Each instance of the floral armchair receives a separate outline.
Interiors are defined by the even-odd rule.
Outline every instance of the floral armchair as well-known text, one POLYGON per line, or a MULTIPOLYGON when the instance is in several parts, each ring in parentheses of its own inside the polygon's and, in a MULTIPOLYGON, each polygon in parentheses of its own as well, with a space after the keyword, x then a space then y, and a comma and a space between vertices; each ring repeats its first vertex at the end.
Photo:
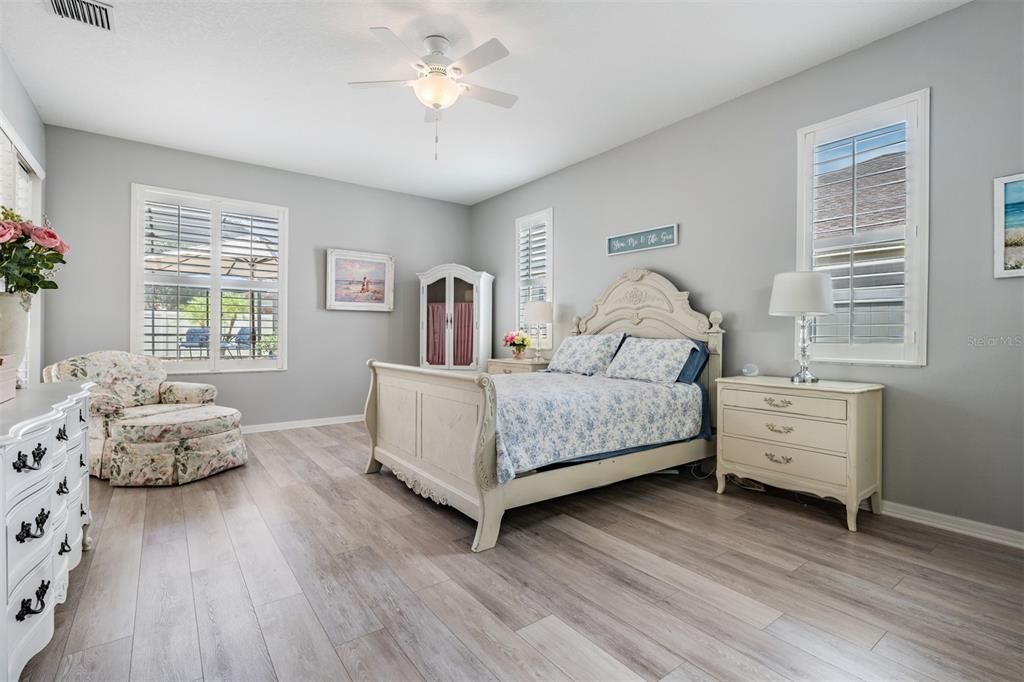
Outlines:
POLYGON ((87 380, 96 382, 90 397, 89 461, 91 474, 117 485, 164 485, 192 480, 244 462, 246 458, 240 431, 240 416, 237 410, 213 405, 218 390, 210 384, 169 381, 159 359, 120 351, 99 351, 71 358, 44 368, 44 382, 87 380), (217 460, 216 465, 204 464, 195 472, 197 457, 205 454, 217 460), (190 467, 192 471, 182 472, 182 466, 190 467), (214 440, 216 452, 209 451, 214 440))

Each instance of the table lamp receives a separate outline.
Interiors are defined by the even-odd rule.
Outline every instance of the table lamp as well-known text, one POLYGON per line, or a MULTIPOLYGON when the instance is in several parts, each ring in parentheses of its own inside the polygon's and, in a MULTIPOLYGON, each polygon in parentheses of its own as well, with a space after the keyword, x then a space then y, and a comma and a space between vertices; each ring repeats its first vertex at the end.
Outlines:
POLYGON ((821 272, 800 271, 775 274, 768 313, 774 316, 790 316, 798 319, 800 336, 799 341, 799 371, 790 378, 793 383, 815 383, 819 380, 809 371, 808 364, 809 357, 808 316, 830 314, 834 309, 831 275, 821 272))
MULTIPOLYGON (((526 303, 524 323, 528 326, 535 325, 552 325, 554 320, 554 312, 553 303, 544 301, 530 301, 526 303)), ((539 338, 536 353, 536 357, 541 358, 539 338)), ((549 332, 549 341, 550 339, 550 330, 549 332)))

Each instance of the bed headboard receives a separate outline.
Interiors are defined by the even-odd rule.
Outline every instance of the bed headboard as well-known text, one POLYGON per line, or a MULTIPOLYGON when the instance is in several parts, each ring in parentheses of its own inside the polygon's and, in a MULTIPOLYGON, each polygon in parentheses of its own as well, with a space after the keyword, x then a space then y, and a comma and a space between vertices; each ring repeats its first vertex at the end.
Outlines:
POLYGON ((724 331, 720 326, 722 314, 715 310, 707 316, 690 308, 689 291, 680 291, 663 275, 644 269, 631 269, 613 282, 595 302, 591 314, 573 319, 573 334, 594 334, 620 331, 634 336, 650 338, 674 338, 685 337, 706 342, 710 352, 708 363, 701 377, 701 383, 707 388, 712 406, 712 421, 716 420, 717 388, 715 380, 721 376, 722 367, 721 363, 722 343, 724 331))

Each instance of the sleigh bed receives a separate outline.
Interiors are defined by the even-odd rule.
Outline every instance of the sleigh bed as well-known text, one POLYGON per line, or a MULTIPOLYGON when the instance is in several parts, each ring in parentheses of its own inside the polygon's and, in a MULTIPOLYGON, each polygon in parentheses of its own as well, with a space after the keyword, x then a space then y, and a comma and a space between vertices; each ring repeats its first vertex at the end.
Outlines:
MULTIPOLYGON (((371 382, 365 409, 365 422, 372 444, 366 474, 377 473, 383 464, 416 493, 439 504, 450 505, 478 522, 472 549, 479 552, 495 546, 504 510, 593 488, 715 456, 714 441, 700 438, 629 450, 562 466, 538 469, 499 483, 496 432, 498 400, 494 377, 483 374, 438 370, 370 361, 371 382)), ((708 361, 699 381, 710 407, 715 404, 715 380, 721 375, 722 313, 701 314, 690 308, 688 292, 680 292, 667 279, 651 271, 637 269, 629 271, 610 285, 595 303, 590 315, 574 319, 574 335, 619 332, 646 338, 688 338, 707 343, 708 361)))

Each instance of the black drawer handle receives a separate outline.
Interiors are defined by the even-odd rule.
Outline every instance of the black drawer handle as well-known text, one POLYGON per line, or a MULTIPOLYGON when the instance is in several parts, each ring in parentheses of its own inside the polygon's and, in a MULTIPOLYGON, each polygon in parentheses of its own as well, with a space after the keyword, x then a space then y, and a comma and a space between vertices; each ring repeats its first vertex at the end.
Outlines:
POLYGON ((69 489, 67 483, 67 477, 65 476, 62 482, 58 484, 57 490, 56 491, 57 495, 65 495, 69 493, 69 489))
POLYGON ((80 467, 85 468, 86 464, 84 460, 84 453, 80 453, 80 467))
POLYGON ((19 473, 29 469, 33 471, 41 469, 41 463, 47 452, 47 448, 42 446, 40 442, 31 452, 33 462, 32 466, 28 464, 28 455, 19 450, 15 460, 12 464, 12 468, 19 473))
POLYGON ((79 422, 82 423, 86 423, 86 420, 83 415, 83 412, 80 408, 79 413, 79 422))
POLYGON ((16 616, 17 622, 23 622, 27 617, 41 613, 47 607, 44 600, 50 585, 50 581, 42 580, 34 595, 38 603, 36 608, 32 608, 32 599, 28 598, 22 600, 20 609, 16 616))
POLYGON ((68 441, 68 437, 67 435, 66 428, 63 424, 60 428, 59 426, 56 436, 56 440, 61 441, 68 441))
POLYGON ((84 506, 81 502, 80 505, 80 516, 86 516, 86 513, 84 509, 84 506))
POLYGON ((27 522, 21 522, 20 529, 15 537, 16 541, 22 544, 31 539, 37 539, 43 537, 45 530, 45 525, 50 515, 49 510, 41 509, 39 514, 35 517, 36 533, 33 533, 31 525, 27 522))
POLYGON ((65 537, 61 543, 58 553, 59 556, 63 556, 65 554, 71 552, 72 548, 68 542, 68 535, 66 532, 65 537))

